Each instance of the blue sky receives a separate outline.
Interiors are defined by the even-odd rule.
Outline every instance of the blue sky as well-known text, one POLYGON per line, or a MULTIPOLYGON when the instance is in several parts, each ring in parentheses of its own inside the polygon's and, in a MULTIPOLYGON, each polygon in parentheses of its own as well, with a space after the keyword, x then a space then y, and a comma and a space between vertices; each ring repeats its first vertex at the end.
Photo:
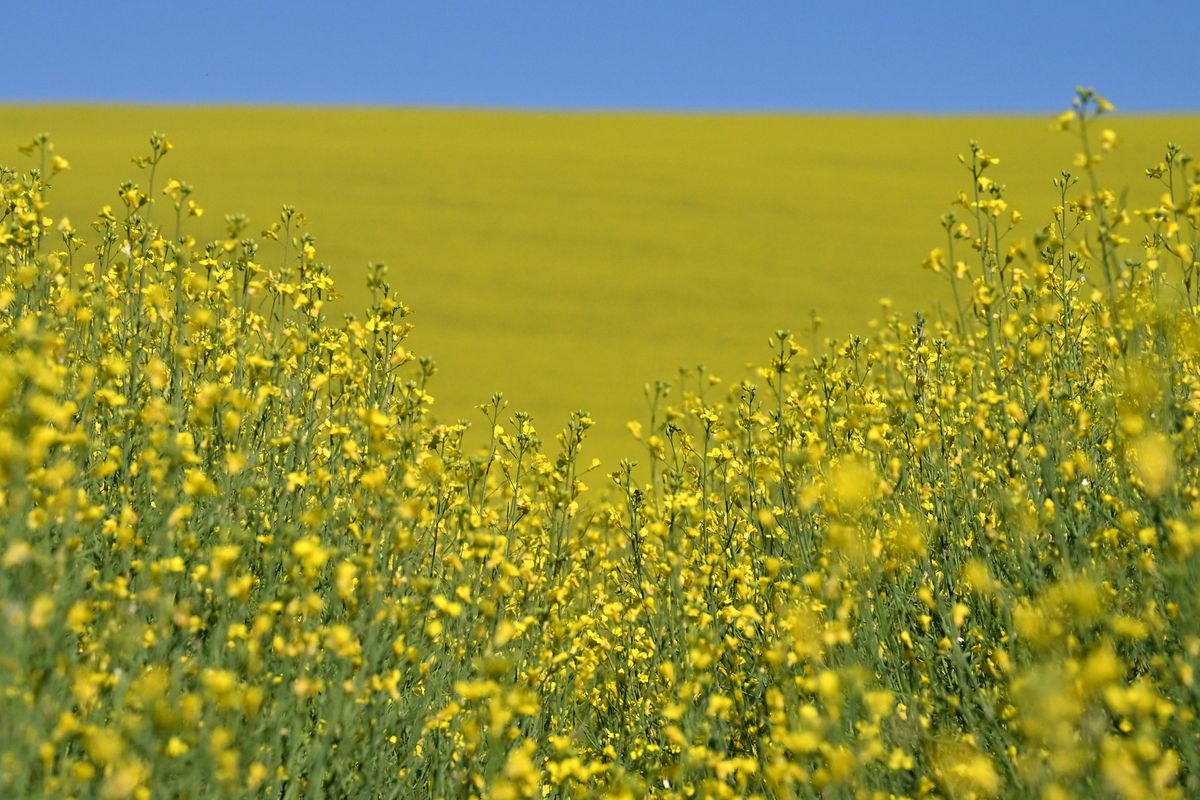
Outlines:
POLYGON ((870 112, 1045 112, 1062 108, 1077 84, 1095 85, 1123 110, 1198 110, 1200 97, 1193 89, 1194 57, 1186 32, 1200 29, 1200 3, 1112 2, 818 2, 721 2, 672 0, 632 2, 354 2, 350 0, 204 0, 200 2, 114 0, 20 7, 29 24, 6 38, 7 78, 0 87, 0 102, 61 101, 164 103, 254 103, 603 109, 863 111, 870 112))

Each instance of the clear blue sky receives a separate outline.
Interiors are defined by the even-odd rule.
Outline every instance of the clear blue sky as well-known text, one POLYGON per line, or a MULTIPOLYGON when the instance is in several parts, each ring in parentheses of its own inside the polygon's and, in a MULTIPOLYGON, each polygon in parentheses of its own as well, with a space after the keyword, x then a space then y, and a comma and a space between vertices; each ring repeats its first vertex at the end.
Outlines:
POLYGON ((83 0, 48 5, 18 4, 5 18, 28 17, 6 36, 7 78, 0 87, 0 101, 329 104, 565 108, 965 112, 1060 110, 1077 84, 1094 85, 1124 110, 1198 110, 1195 50, 1189 40, 1200 27, 1198 2, 919 2, 773 2, 691 0, 487 2, 355 2, 351 0, 112 0, 106 3, 83 0))

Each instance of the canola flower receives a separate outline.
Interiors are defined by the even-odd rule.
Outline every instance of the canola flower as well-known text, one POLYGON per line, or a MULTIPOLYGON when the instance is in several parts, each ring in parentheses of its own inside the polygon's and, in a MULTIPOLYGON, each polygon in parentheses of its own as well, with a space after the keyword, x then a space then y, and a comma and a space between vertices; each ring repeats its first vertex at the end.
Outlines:
POLYGON ((481 452, 463 446, 467 425, 432 416, 433 362, 407 350, 410 312, 375 266, 366 316, 329 319, 333 284, 304 216, 288 207, 255 239, 244 217, 228 216, 226 238, 201 244, 188 234, 188 219, 204 214, 188 184, 166 176, 170 143, 160 134, 87 236, 51 214, 50 189, 71 167, 41 135, 26 148, 36 167, 0 170, 0 788, 5 797, 912 797, 1187 797, 1200 793, 1197 668, 1200 657, 1198 430, 1200 172, 1176 145, 1145 176, 1163 186, 1157 207, 1128 210, 1098 172, 1118 135, 1096 126, 1112 106, 1084 89, 1057 124, 1079 136, 1081 155, 1056 181, 1059 203, 1036 229, 1005 202, 1000 160, 974 144, 962 160, 970 178, 925 265, 954 286, 955 308, 910 319, 886 305, 867 335, 805 346, 786 330, 771 336, 769 364, 731 387, 698 369, 647 386, 648 419, 629 424, 639 454, 607 475, 583 454, 591 417, 578 411, 550 443, 498 394, 479 408, 490 442, 481 452))

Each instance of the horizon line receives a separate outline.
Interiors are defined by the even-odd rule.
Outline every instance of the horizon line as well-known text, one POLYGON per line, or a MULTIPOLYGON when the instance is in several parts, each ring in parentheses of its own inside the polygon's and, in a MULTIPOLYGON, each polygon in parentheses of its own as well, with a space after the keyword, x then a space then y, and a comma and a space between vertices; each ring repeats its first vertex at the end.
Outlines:
MULTIPOLYGON (((35 108, 66 108, 154 110, 160 109, 177 110, 350 111, 440 113, 473 113, 584 116, 652 116, 675 117, 701 116, 722 117, 833 117, 900 118, 914 117, 957 118, 981 117, 1027 119, 1056 115, 1068 110, 1065 106, 1053 109, 981 109, 861 108, 835 108, 682 106, 678 107, 585 105, 557 106, 495 104, 491 105, 325 101, 305 102, 283 101, 217 100, 33 99, 0 99, 0 109, 35 108)), ((1200 108, 1124 108, 1118 105, 1111 114, 1115 116, 1156 117, 1200 116, 1200 108)))

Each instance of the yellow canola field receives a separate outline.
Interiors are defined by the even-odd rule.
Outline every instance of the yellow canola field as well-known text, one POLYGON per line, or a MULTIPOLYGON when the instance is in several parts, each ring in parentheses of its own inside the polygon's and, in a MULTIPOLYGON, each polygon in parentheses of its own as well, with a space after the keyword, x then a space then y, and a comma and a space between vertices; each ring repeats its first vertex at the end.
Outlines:
MULTIPOLYGON (((368 303, 365 281, 369 261, 386 262, 399 297, 415 310, 412 350, 435 358, 440 370, 431 387, 440 419, 470 419, 477 440, 483 419, 473 407, 498 390, 546 430, 558 430, 572 410, 586 409, 597 422, 587 449, 610 466, 631 450, 625 422, 648 419, 643 384, 700 363, 727 382, 744 378, 746 362, 759 361, 767 335, 779 328, 805 331, 814 307, 825 321, 821 334, 860 333, 884 296, 907 312, 950 298, 943 283, 919 272, 920 261, 944 236, 937 222, 966 176, 956 158, 973 138, 1003 161, 993 172, 1013 207, 1040 221, 1056 201, 1050 180, 1071 163, 1078 141, 1053 130, 1046 116, 1023 118, 752 116, 211 108, 9 107, 0 112, 0 142, 11 148, 46 130, 74 168, 55 182, 50 212, 85 226, 103 201, 120 206, 115 187, 133 172, 126 157, 142 151, 151 130, 165 131, 177 146, 162 175, 192 182, 197 203, 211 212, 190 229, 200 240, 221 234, 227 211, 248 214, 252 236, 278 218, 280 205, 290 203, 312 219, 318 249, 345 297, 337 308, 362 316, 368 303)), ((1140 171, 1161 159, 1165 141, 1200 147, 1200 117, 1144 118, 1119 115, 1111 120, 1122 140, 1105 167, 1128 181, 1130 208, 1149 206, 1159 191, 1140 171)), ((24 161, 12 151, 4 162, 24 161)))
MULTIPOLYGON (((1082 152, 1074 177, 1057 179, 1058 208, 1027 215, 1035 240, 1023 248, 1007 231, 1020 195, 1004 189, 1004 150, 971 148, 943 241, 926 237, 906 285, 948 287, 954 310, 921 318, 909 300, 851 336, 816 346, 782 329, 751 354, 761 367, 745 383, 657 393, 639 432, 640 475, 627 461, 600 469, 591 460, 592 417, 574 412, 560 429, 493 400, 478 447, 430 406, 425 362, 412 362, 409 306, 396 303, 386 271, 373 268, 361 316, 345 322, 328 313, 329 253, 287 209, 264 233, 208 241, 175 231, 172 216, 196 211, 185 179, 198 174, 163 135, 151 136, 110 210, 76 230, 47 213, 61 186, 88 182, 85 156, 34 138, 20 168, 0 166, 0 797, 161 798, 693 799, 1103 798, 1181 800, 1200 794, 1200 167, 1174 146, 1145 175, 1109 131, 1108 101, 1084 90, 1061 120, 1082 152), (1145 205, 1126 183, 1166 192, 1145 205)), ((681 293, 627 304, 650 320, 672 317, 681 293)), ((726 307, 741 272, 721 283, 679 282, 726 307)), ((842 233, 841 265, 884 232, 863 224, 860 239, 842 233)), ((881 177, 861 209, 847 192, 843 213, 866 217, 890 184, 881 177)), ((597 364, 628 378, 635 360, 609 348, 597 364)), ((403 241, 404 232, 357 220, 371 242, 403 241)), ((516 349, 500 371, 535 374, 530 354, 516 349)), ((495 298, 517 326, 515 278, 495 298)), ((853 296, 870 296, 883 280, 853 286, 853 296)), ((330 185, 362 188, 368 172, 330 185)), ((226 208, 208 202, 210 226, 226 208)))

